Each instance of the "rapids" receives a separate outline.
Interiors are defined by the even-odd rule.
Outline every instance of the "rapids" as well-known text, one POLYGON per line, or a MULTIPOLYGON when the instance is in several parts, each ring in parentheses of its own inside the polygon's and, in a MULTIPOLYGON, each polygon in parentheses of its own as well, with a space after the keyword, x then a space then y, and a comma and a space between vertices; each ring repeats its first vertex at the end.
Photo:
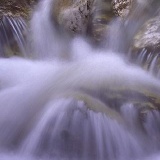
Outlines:
POLYGON ((140 111, 134 103, 135 99, 143 103, 143 99, 141 95, 141 90, 155 95, 160 96, 160 80, 136 65, 131 64, 122 54, 118 53, 118 49, 114 50, 111 46, 109 49, 104 48, 95 48, 83 37, 72 38, 62 32, 56 30, 51 22, 50 15, 50 7, 53 0, 42 0, 37 7, 31 21, 31 29, 28 39, 32 40, 32 44, 25 44, 29 47, 24 53, 24 57, 0 58, 0 156, 0 160, 160 160, 160 114, 159 110, 152 110, 145 113, 144 117, 140 117, 140 111), (116 92, 118 97, 122 95, 118 92, 126 88, 132 98, 128 98, 127 95, 123 95, 125 100, 121 102, 108 100, 112 95, 112 92, 116 92), (135 96, 133 90, 140 91, 135 96))

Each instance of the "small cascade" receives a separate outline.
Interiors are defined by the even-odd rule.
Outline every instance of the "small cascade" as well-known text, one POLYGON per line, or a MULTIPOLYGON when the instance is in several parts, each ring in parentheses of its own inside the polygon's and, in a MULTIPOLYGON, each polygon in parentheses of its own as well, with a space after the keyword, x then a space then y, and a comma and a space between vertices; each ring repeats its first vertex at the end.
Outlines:
POLYGON ((121 112, 125 119, 130 129, 134 134, 139 135, 139 137, 136 137, 139 139, 139 143, 141 140, 143 147, 147 150, 145 151, 152 152, 150 151, 156 152, 160 147, 159 143, 160 141, 160 119, 159 121, 160 112, 157 110, 152 109, 154 110, 139 111, 142 109, 138 108, 137 107, 137 106, 131 103, 127 104, 124 104, 121 108, 121 112), (147 147, 146 145, 146 141, 149 145, 147 147))
POLYGON ((52 102, 46 107, 36 125, 26 140, 23 147, 23 152, 31 154, 32 153, 36 154, 40 156, 44 155, 48 157, 55 157, 55 159, 63 158, 78 159, 104 159, 113 160, 118 158, 120 160, 132 158, 136 155, 137 156, 142 154, 142 150, 140 147, 140 145, 133 135, 124 128, 123 124, 119 124, 116 120, 108 117, 103 113, 96 113, 88 108, 82 101, 76 101, 72 99, 61 99, 52 102))
POLYGON ((148 49, 144 48, 142 50, 137 52, 138 53, 133 53, 135 54, 135 58, 134 59, 136 60, 134 60, 137 65, 141 66, 145 69, 149 71, 148 72, 159 79, 160 77, 160 68, 159 63, 160 65, 159 61, 160 63, 160 56, 159 52, 155 51, 149 51, 148 49))
POLYGON ((26 53, 26 44, 25 35, 27 31, 27 26, 23 18, 19 17, 15 17, 3 15, 0 21, 0 38, 1 36, 0 41, 0 56, 4 57, 8 57, 14 55, 19 54, 24 56, 26 53))
POLYGON ((154 142, 152 146, 152 147, 156 149, 158 147, 160 147, 160 135, 159 137, 160 133, 160 121, 159 116, 160 118, 160 112, 156 110, 152 110, 154 111, 151 111, 147 113, 146 113, 143 124, 146 131, 150 138, 150 141, 154 142))

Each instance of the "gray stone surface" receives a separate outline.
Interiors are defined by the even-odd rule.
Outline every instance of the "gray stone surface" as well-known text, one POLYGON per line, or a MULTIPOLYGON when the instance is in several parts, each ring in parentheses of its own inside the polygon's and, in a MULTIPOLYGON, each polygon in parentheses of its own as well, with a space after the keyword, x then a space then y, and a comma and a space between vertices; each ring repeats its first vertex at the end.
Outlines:
POLYGON ((69 31, 73 33, 85 33, 86 29, 87 29, 88 21, 89 19, 92 2, 94 0, 78 0, 74 1, 74 3, 70 0, 65 0, 67 1, 61 0, 56 0, 53 6, 53 16, 56 18, 53 18, 57 21, 58 25, 62 26, 64 29, 69 31))
POLYGON ((143 48, 148 47, 155 48, 159 47, 160 41, 160 16, 158 16, 156 17, 151 19, 146 22, 138 32, 134 38, 134 45, 133 43, 134 48, 143 48))

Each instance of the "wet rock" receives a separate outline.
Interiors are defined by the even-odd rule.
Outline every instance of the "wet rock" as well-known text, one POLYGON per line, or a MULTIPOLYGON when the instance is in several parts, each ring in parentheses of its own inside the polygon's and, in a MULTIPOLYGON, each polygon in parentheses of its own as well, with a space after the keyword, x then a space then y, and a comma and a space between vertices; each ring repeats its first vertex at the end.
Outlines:
POLYGON ((53 7, 52 16, 57 25, 73 34, 89 35, 93 41, 99 42, 103 40, 106 34, 106 31, 108 28, 109 23, 115 15, 114 14, 112 9, 111 0, 78 0, 73 3, 71 0, 63 1, 65 0, 58 0, 53 3, 53 7))
POLYGON ((134 38, 134 40, 133 47, 138 49, 145 48, 151 48, 155 49, 160 47, 160 17, 158 16, 154 18, 147 21, 143 26, 138 32, 134 38))
POLYGON ((157 17, 151 18, 143 24, 136 34, 133 39, 133 42, 131 46, 131 60, 135 63, 139 64, 141 66, 145 69, 150 71, 154 74, 157 75, 159 71, 160 67, 160 58, 159 54, 160 48, 160 20, 159 16, 155 16, 157 17))
POLYGON ((143 130, 143 123, 145 119, 145 115, 148 113, 155 111, 160 112, 160 98, 159 100, 160 93, 156 88, 140 86, 132 85, 134 86, 130 86, 115 88, 113 87, 112 89, 102 90, 96 92, 89 90, 85 91, 85 92, 93 97, 94 97, 103 103, 107 106, 108 106, 112 109, 118 111, 116 112, 121 112, 121 108, 125 105, 126 109, 130 109, 130 104, 132 107, 137 112, 137 116, 136 118, 139 123, 139 127, 143 130))
MULTIPOLYGON (((130 129, 135 131, 135 130, 139 132, 139 134, 145 134, 145 135, 150 137, 149 140, 153 141, 154 137, 149 134, 148 133, 146 125, 151 125, 149 124, 150 118, 148 121, 149 116, 155 113, 159 115, 160 115, 160 101, 159 99, 160 93, 156 92, 150 88, 145 88, 145 89, 133 87, 129 88, 125 88, 109 90, 108 90, 104 92, 99 95, 99 99, 105 104, 113 109, 114 109, 121 113, 127 123, 127 125, 130 129)), ((153 122, 157 120, 157 116, 155 119, 154 114, 152 118, 153 122)), ((156 135, 158 137, 160 132, 157 132, 156 135)), ((155 130, 153 128, 153 132, 156 132, 157 127, 155 130)), ((154 125, 159 125, 159 123, 155 123, 154 125)))
POLYGON ((111 118, 112 119, 118 120, 117 121, 122 123, 123 121, 121 117, 118 112, 117 113, 114 109, 110 109, 113 107, 109 107, 99 99, 98 98, 82 92, 69 92, 63 95, 62 93, 62 97, 70 98, 73 97, 76 101, 80 102, 82 107, 83 107, 85 108, 80 108, 79 106, 79 110, 81 110, 85 115, 86 110, 90 110, 96 113, 101 113, 106 115, 106 116, 111 118))
POLYGON ((114 10, 115 15, 123 17, 126 17, 129 13, 131 9, 132 5, 132 1, 134 0, 112 0, 113 12, 114 10))
POLYGON ((72 0, 56 0, 53 5, 53 10, 52 12, 54 19, 57 23, 60 26, 66 30, 72 33, 76 33, 81 34, 85 33, 87 29, 89 19, 91 8, 93 1, 94 0, 78 0, 73 2, 72 0))
MULTIPOLYGON (((127 88, 112 89, 102 92, 99 95, 100 100, 104 102, 104 103, 112 108, 114 108, 117 110, 119 110, 119 107, 125 103, 129 103, 138 104, 144 109, 151 109, 160 110, 160 102, 159 97, 160 93, 158 93, 151 90, 153 89, 145 89, 133 87, 128 88, 126 87, 127 88)), ((95 96, 97 96, 96 94, 95 96)))
POLYGON ((110 27, 110 23, 113 19, 115 16, 115 14, 119 16, 125 17, 129 13, 130 7, 131 9, 132 0, 122 0, 118 1, 104 0, 78 0, 74 2, 70 0, 57 0, 53 3, 52 16, 54 21, 57 25, 73 34, 80 34, 89 35, 93 41, 100 43, 106 39, 107 33, 110 27))

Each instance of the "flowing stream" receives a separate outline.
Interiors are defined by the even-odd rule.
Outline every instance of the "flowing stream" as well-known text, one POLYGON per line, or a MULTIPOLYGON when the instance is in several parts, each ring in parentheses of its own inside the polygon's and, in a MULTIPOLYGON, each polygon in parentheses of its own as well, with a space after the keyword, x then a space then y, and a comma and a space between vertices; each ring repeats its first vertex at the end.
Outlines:
MULTIPOLYGON (((25 58, 16 57, 6 58, 0 58, 0 156, 0 160, 160 160, 160 111, 154 107, 159 107, 155 98, 160 96, 160 83, 159 79, 136 65, 129 63, 123 55, 111 48, 109 50, 105 47, 102 49, 93 47, 87 40, 82 37, 73 38, 56 30, 50 18, 50 12, 52 0, 43 0, 38 5, 32 18, 31 23, 30 35, 28 39, 32 39, 32 44, 21 45, 22 49, 21 51, 25 56, 25 58), (152 109, 145 109, 148 102, 152 109), (149 101, 144 94, 151 96, 149 101), (24 46, 31 46, 26 51, 24 46), (157 103, 154 105, 154 99, 157 103)), ((145 50, 139 56, 138 60, 140 62, 145 50)), ((25 42, 21 38, 17 36, 19 42, 25 42)), ((13 22, 10 22, 13 28, 17 25, 13 22)))

